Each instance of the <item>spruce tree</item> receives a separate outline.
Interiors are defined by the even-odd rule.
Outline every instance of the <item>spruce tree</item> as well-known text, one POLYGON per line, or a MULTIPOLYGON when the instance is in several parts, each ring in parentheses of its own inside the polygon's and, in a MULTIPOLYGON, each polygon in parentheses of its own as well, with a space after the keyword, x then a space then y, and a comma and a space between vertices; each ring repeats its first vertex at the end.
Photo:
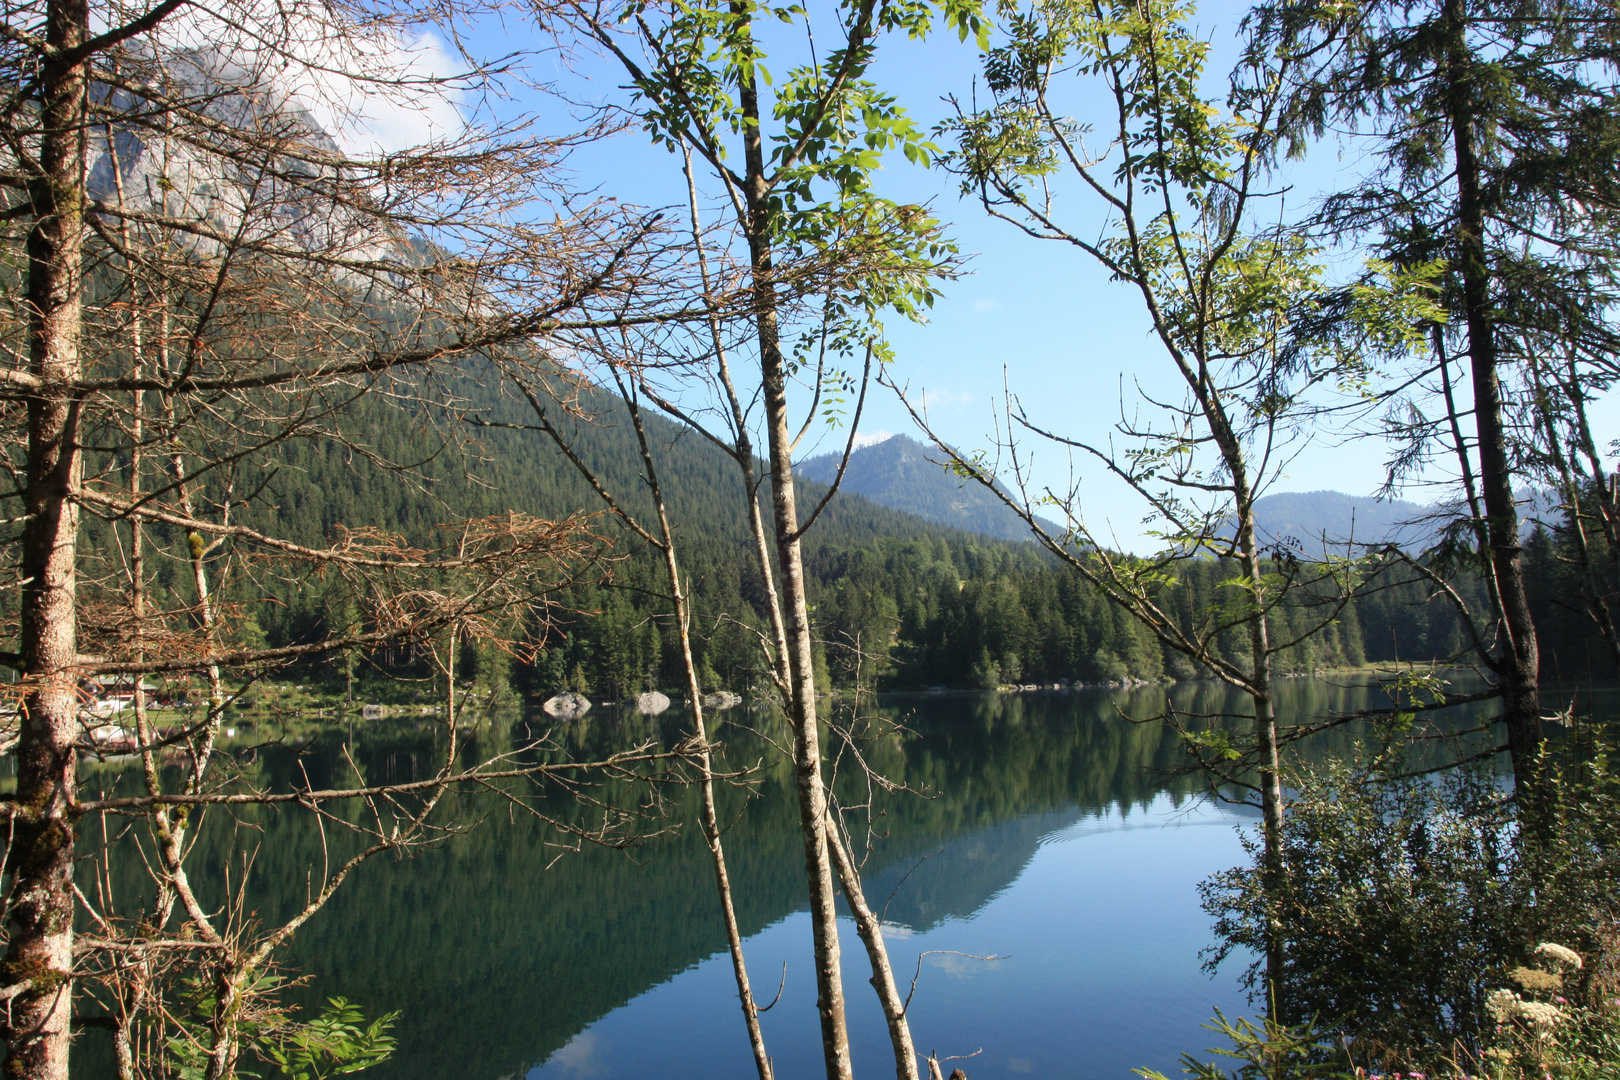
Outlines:
POLYGON ((1316 222, 1333 241, 1371 243, 1399 266, 1443 262, 1440 300, 1447 316, 1430 326, 1429 354, 1410 385, 1422 388, 1390 428, 1397 439, 1390 480, 1397 483, 1444 454, 1459 478, 1462 514, 1436 564, 1477 570, 1488 583, 1488 624, 1474 628, 1473 647, 1498 684, 1515 780, 1531 790, 1543 733, 1537 694, 1540 656, 1527 592, 1514 481, 1535 459, 1533 371, 1545 356, 1588 355, 1601 359, 1613 337, 1607 317, 1614 295, 1612 225, 1620 199, 1613 7, 1584 0, 1436 0, 1339 4, 1312 1, 1264 4, 1250 17, 1255 50, 1298 57, 1277 147, 1297 154, 1332 130, 1373 145, 1377 167, 1364 180, 1325 199, 1316 222))

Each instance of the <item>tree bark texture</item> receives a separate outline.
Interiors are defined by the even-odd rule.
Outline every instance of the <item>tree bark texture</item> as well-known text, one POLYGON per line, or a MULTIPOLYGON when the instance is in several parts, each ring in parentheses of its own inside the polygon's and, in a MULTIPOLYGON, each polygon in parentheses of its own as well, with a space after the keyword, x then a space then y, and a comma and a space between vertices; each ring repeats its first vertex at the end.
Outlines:
POLYGON ((906 1014, 906 1003, 899 993, 883 938, 881 922, 865 901, 859 871, 839 832, 837 823, 830 815, 827 826, 829 847, 860 937, 866 948, 873 973, 870 982, 877 994, 884 1013, 894 1054, 897 1080, 920 1080, 916 1053, 906 1014))
POLYGON ((73 889, 77 735, 75 566, 82 464, 76 439, 80 403, 66 387, 80 375, 82 284, 84 129, 87 83, 83 61, 62 63, 61 51, 74 49, 87 39, 88 7, 84 0, 54 0, 48 5, 45 32, 50 51, 40 62, 41 137, 37 172, 27 186, 33 218, 26 240, 28 266, 26 292, 30 369, 42 384, 27 400, 26 522, 23 535, 20 646, 27 685, 17 751, 18 778, 15 828, 7 866, 13 889, 4 977, 7 987, 28 984, 0 1015, 6 1046, 6 1075, 41 1080, 67 1080, 72 989, 73 889))
MULTIPOLYGON (((744 134, 746 223, 772 487, 778 569, 787 644, 786 666, 790 675, 786 706, 794 733, 793 754, 807 879, 824 1061, 829 1080, 853 1080, 841 971, 834 879, 825 826, 828 807, 821 765, 811 632, 795 496, 785 361, 780 348, 771 240, 771 220, 756 77, 751 71, 740 80, 739 101, 745 120, 744 134)), ((746 21, 747 15, 734 5, 733 12, 746 21)))
POLYGON ((1502 712, 1517 791, 1533 805, 1538 756, 1543 736, 1538 693, 1539 656, 1534 624, 1525 588, 1519 533, 1520 523, 1514 495, 1502 414, 1502 398, 1485 241, 1481 167, 1475 142, 1474 64, 1468 50, 1465 0, 1445 0, 1441 19, 1446 38, 1445 77, 1457 181, 1458 214, 1456 236, 1475 417, 1480 489, 1486 517, 1485 528, 1494 604, 1500 620, 1501 654, 1491 659, 1502 693, 1502 712))
MULTIPOLYGON (((787 707, 794 734, 793 754, 810 902, 823 1047, 829 1080, 849 1080, 852 1074, 841 974, 833 872, 825 828, 828 807, 821 764, 811 633, 792 472, 789 423, 784 362, 775 338, 776 326, 774 311, 760 312, 759 320, 779 575, 788 648, 786 660, 790 676, 787 707)), ((768 273, 768 252, 765 248, 764 264, 768 273)))

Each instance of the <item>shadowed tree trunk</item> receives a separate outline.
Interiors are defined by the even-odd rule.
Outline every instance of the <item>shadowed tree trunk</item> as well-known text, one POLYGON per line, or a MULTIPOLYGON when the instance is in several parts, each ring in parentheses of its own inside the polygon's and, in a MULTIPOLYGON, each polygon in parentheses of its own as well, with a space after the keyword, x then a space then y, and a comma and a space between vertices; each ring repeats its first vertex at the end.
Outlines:
POLYGON ((3 1012, 7 1076, 68 1080, 74 902, 72 893, 76 784, 76 558, 82 464, 77 439, 81 401, 69 389, 79 375, 82 286, 84 131, 87 79, 83 58, 72 52, 87 39, 88 7, 84 0, 52 0, 46 12, 46 42, 53 53, 40 64, 41 123, 39 172, 27 186, 33 221, 27 236, 28 277, 26 294, 29 371, 38 381, 27 397, 26 521, 23 534, 20 651, 27 686, 17 750, 18 781, 14 833, 6 868, 12 880, 8 952, 5 960, 8 991, 17 993, 3 1012))

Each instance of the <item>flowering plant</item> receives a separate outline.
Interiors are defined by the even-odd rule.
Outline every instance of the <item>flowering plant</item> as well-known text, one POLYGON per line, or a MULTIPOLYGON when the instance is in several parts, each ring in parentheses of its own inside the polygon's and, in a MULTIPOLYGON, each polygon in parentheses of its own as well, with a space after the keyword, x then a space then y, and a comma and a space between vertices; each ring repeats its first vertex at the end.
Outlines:
POLYGON ((1582 1003, 1573 983, 1586 962, 1575 949, 1545 941, 1533 949, 1534 966, 1515 967, 1507 976, 1518 988, 1499 987, 1486 997, 1486 1012, 1495 1023, 1494 1032, 1477 1058, 1475 1071, 1482 1080, 1620 1080, 1620 1018, 1612 1002, 1582 1003))

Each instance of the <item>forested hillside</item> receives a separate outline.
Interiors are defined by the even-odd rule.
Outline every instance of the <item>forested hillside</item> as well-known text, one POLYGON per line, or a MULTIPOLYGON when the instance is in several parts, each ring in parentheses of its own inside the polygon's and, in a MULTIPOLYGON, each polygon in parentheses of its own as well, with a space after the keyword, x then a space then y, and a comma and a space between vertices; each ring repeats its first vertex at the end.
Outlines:
MULTIPOLYGON (((998 539, 951 528, 841 492, 808 536, 807 565, 818 638, 818 667, 823 686, 898 689, 991 687, 1006 684, 1204 678, 1208 672, 1161 646, 1141 623, 1027 541, 998 539)), ((549 517, 599 513, 601 501, 543 432, 486 426, 525 423, 523 413, 470 374, 457 390, 466 420, 370 401, 361 405, 373 457, 319 438, 288 441, 237 479, 238 485, 263 485, 270 496, 251 513, 275 517, 283 532, 311 541, 363 524, 425 542, 436 524, 462 517, 520 512, 549 517), (409 476, 384 469, 380 461, 421 463, 409 476)), ((664 615, 662 573, 641 543, 605 515, 592 526, 604 540, 601 565, 566 597, 537 654, 517 660, 470 650, 465 669, 543 696, 568 686, 610 700, 645 689, 679 686, 679 663, 664 615)), ((716 448, 673 423, 652 419, 650 429, 669 486, 672 516, 692 583, 697 658, 706 688, 746 689, 765 676, 758 636, 763 583, 748 549, 737 470, 716 448)), ((1453 610, 1416 583, 1368 588, 1324 630, 1283 655, 1283 671, 1300 672, 1377 662, 1445 660, 1463 650, 1463 627, 1453 610)), ((588 392, 582 404, 594 415, 572 419, 568 436, 610 491, 643 512, 648 508, 633 431, 615 398, 588 392)), ((319 638, 344 611, 318 580, 282 582, 262 579, 238 585, 243 602, 272 593, 274 603, 247 603, 245 634, 279 644, 319 638)), ((1530 549, 1549 626, 1547 659, 1565 674, 1607 665, 1586 627, 1555 603, 1561 573, 1553 535, 1541 534, 1530 549)), ((1209 561, 1191 563, 1164 591, 1169 607, 1190 625, 1230 602, 1229 567, 1209 561)), ((1323 614, 1310 600, 1295 597, 1276 613, 1277 636, 1285 641, 1323 614)), ((1218 651, 1240 656, 1246 646, 1236 630, 1217 640, 1218 651)), ((388 654, 372 663, 396 671, 409 654, 388 654)), ((317 674, 335 675, 338 658, 314 664, 317 674)))
MULTIPOLYGON (((991 491, 946 469, 941 454, 905 435, 895 435, 881 442, 859 448, 851 454, 840 489, 866 497, 877 504, 912 514, 934 523, 1004 540, 1028 542, 1030 533, 1024 521, 991 491)), ((795 466, 799 475, 824 485, 834 481, 842 453, 835 452, 808 459, 795 466)))
MULTIPOLYGON (((1244 956, 1261 1023, 1216 1021, 1244 1074, 1590 1080, 1620 1058, 1620 755, 1608 700, 1572 689, 1620 667, 1620 490, 1610 401, 1620 384, 1620 24, 1612 1, 1270 0, 1217 21, 1176 0, 984 5, 980 0, 532 5, 25 0, 5 13, 0 403, 6 418, 0 804, 6 823, 0 1041, 7 1078, 111 1076, 75 1047, 97 1043, 122 1079, 350 1075, 421 1042, 420 1073, 545 1074, 526 1054, 482 1051, 468 1011, 554 1009, 541 1050, 714 947, 693 937, 697 901, 631 879, 632 860, 559 906, 543 868, 586 843, 627 850, 685 828, 714 896, 758 1080, 870 1070, 862 1029, 887 1034, 899 1080, 941 1076, 923 955, 1004 959, 969 940, 891 961, 885 874, 968 829, 1095 802, 1098 778, 1177 761, 1195 787, 1254 816, 1241 865, 1204 881, 1214 960, 1244 956), (308 1009, 287 948, 366 862, 399 864, 341 940, 395 958, 377 977, 451 987, 449 1009, 396 985, 373 1016, 334 997, 308 1009), (1058 722, 1039 733, 1011 692, 964 696, 973 738, 890 725, 822 697, 832 691, 1030 688, 1081 683, 1128 691, 1040 696, 1058 722), (774 962, 747 974, 745 935, 800 913, 802 1040, 766 1003, 774 962), (913 433, 861 451, 843 494, 823 501, 834 462, 798 458, 856 416, 913 433), (539 933, 646 950, 639 967, 590 946, 553 965, 476 966, 480 944, 512 957, 539 933), (1322 484, 1424 492, 1427 510, 1278 491, 1311 461, 1322 484), (883 793, 960 793, 913 802, 914 843, 886 863, 883 793), (1313 673, 1372 664, 1352 696, 1310 692, 1313 673), (883 1024, 845 1009, 862 951, 883 1024), (764 744, 728 761, 723 730, 741 715, 764 744), (496 813, 524 825, 511 844, 464 832, 496 813), (1072 724, 1081 698, 1113 699, 1102 723, 1072 724), (436 880, 416 855, 478 856, 436 880), (766 689, 725 717, 707 692, 766 689), (414 706, 398 726, 372 723, 371 703, 414 706), (1118 713, 1148 702, 1161 723, 1128 724, 1118 713), (1353 478, 1351 444, 1382 476, 1353 478), (1067 525, 1029 542, 1039 512, 1067 525), (656 688, 687 707, 628 700, 656 688), (426 966, 425 937, 453 948, 426 966)), ((1146 1016, 1176 992, 1140 941, 1161 935, 1154 875, 1081 858, 1017 913, 1043 963, 1087 976, 1056 995, 1009 966, 994 1004, 949 1031, 944 1060, 1015 1074, 1097 1073, 1090 1045, 1035 1065, 1029 1032, 1068 1023, 1104 994, 1146 1016), (1055 923, 1094 920, 1083 891, 1147 916, 1090 961, 1050 949, 1055 923)), ((594 1075, 715 1075, 687 1023, 659 1030, 653 1066, 594 1075)), ((1004 873, 978 857, 923 868, 987 897, 1004 873)))

